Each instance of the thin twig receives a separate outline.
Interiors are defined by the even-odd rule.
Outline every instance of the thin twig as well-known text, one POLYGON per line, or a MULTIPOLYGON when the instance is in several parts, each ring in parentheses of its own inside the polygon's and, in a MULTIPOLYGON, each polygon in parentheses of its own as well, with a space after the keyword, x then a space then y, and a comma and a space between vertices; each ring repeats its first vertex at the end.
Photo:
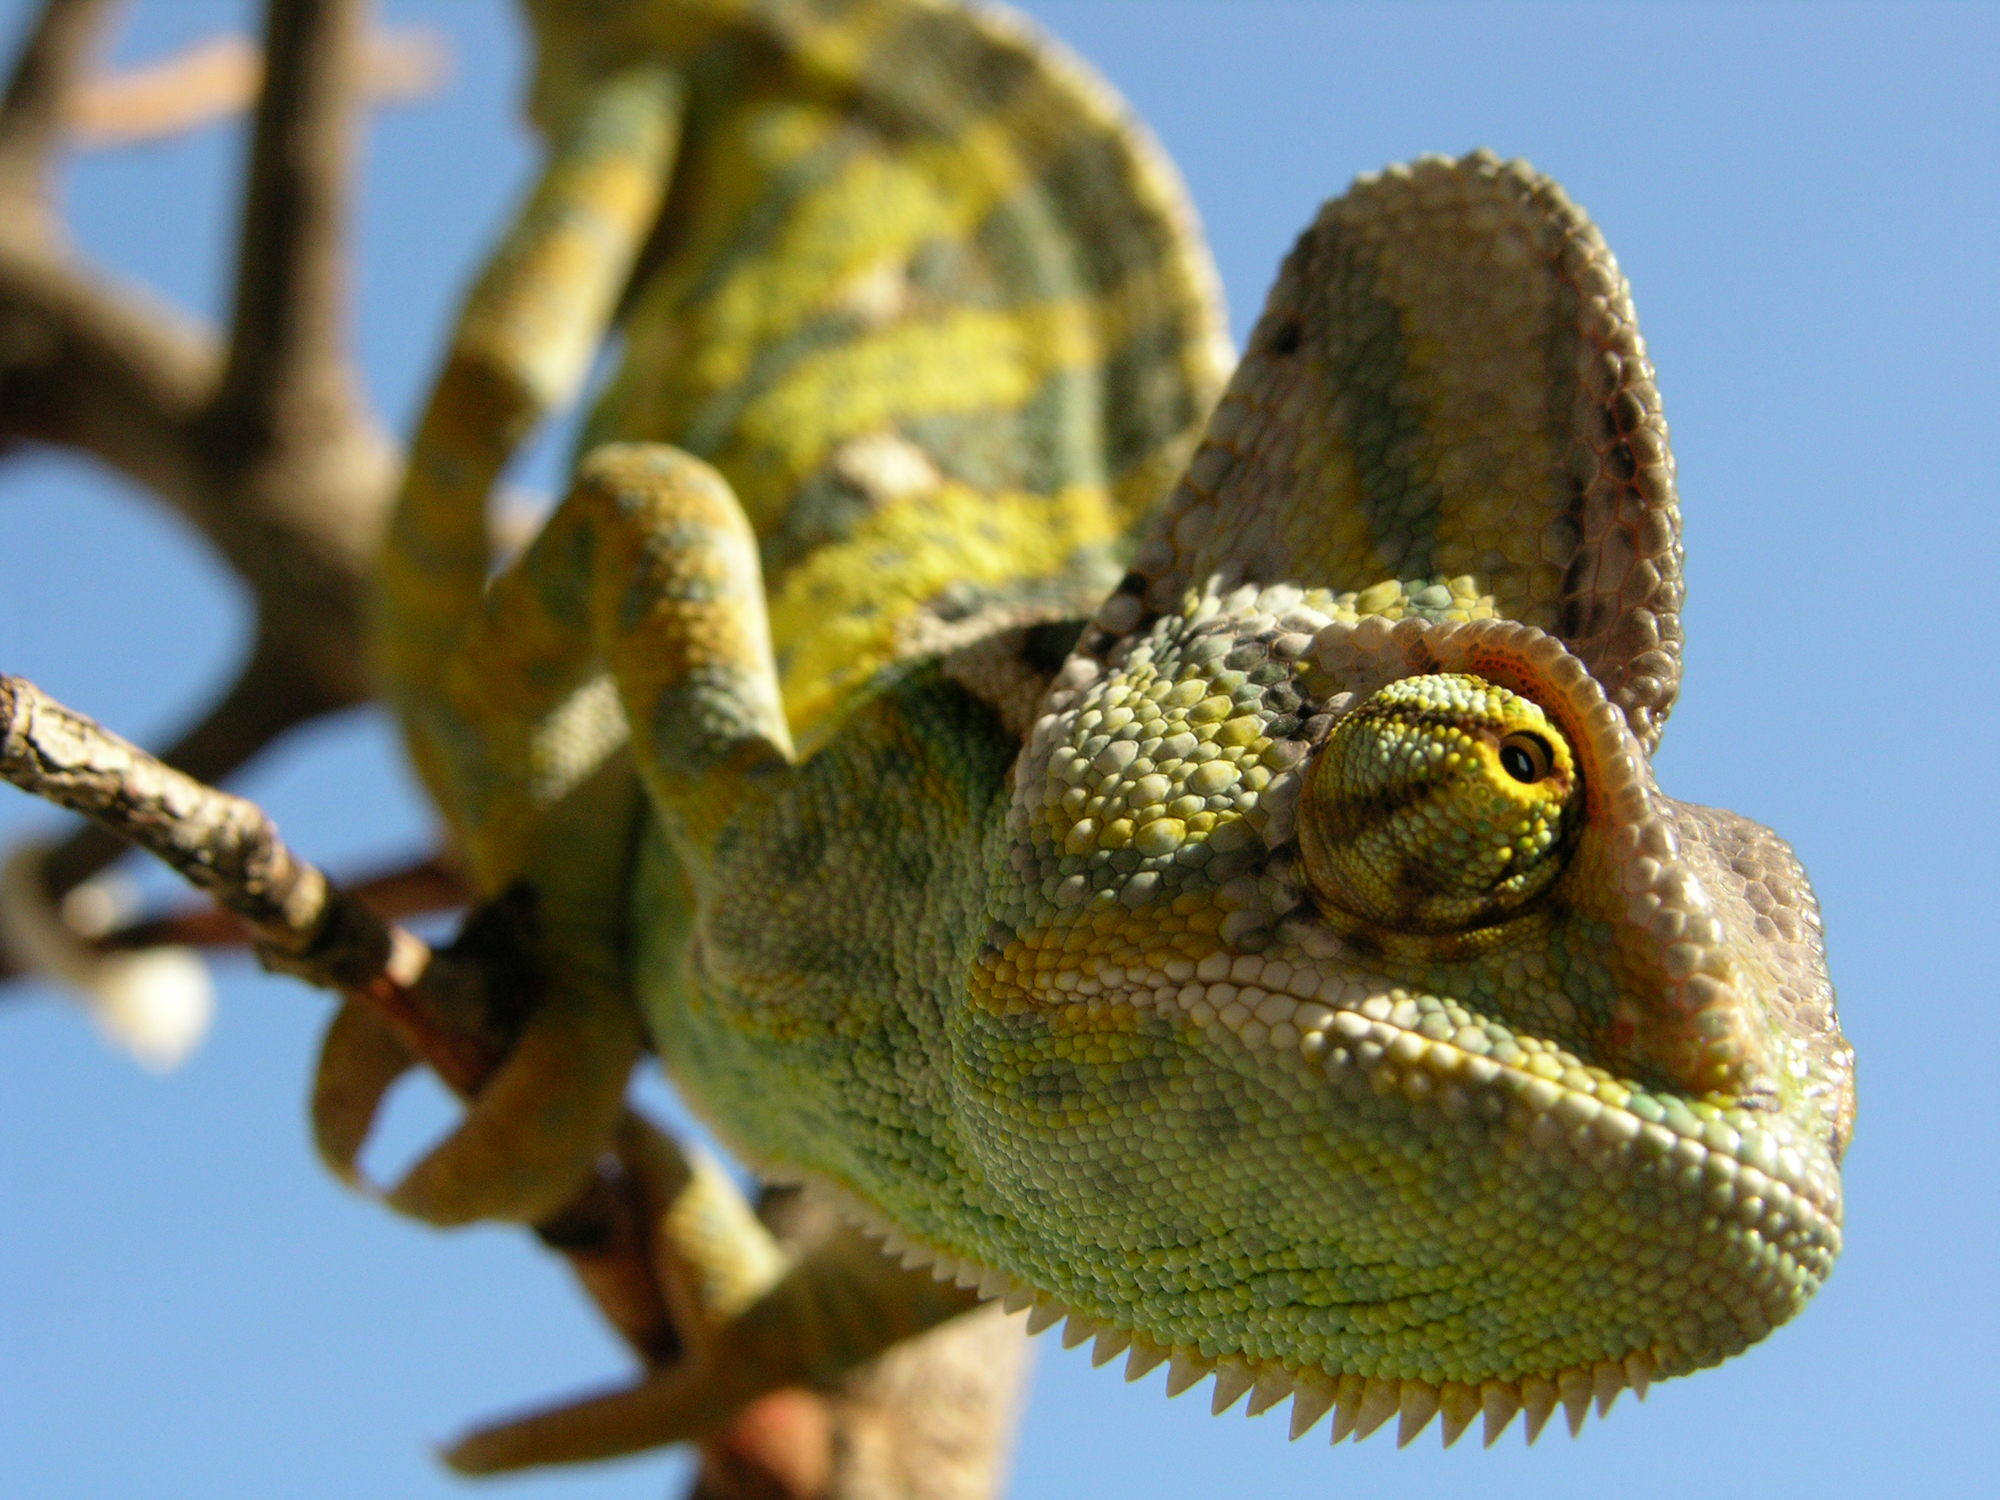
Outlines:
POLYGON ((314 868, 295 859, 277 836, 275 828, 256 805, 198 783, 51 698, 23 679, 0 675, 0 773, 22 789, 117 828, 238 915, 271 942, 301 955, 315 947, 327 903, 326 883, 314 868))
MULTIPOLYGON (((92 819, 160 858, 251 928, 264 963, 369 1007, 407 1048, 464 1099, 477 1095, 504 1055, 474 1029, 442 1026, 439 1012, 475 1015, 481 1008, 464 993, 481 981, 477 968, 435 961, 427 945, 332 885, 316 867, 294 856, 260 807, 180 773, 18 677, 0 674, 0 779, 92 819), (429 985, 451 989, 451 995, 426 995, 429 985)), ((636 1189, 613 1164, 606 1165, 541 1231, 544 1241, 566 1256, 607 1317, 643 1358, 655 1359, 675 1345, 663 1302, 652 1286, 636 1189)))
POLYGON ((0 202, 12 200, 16 212, 42 200, 49 158, 60 137, 68 99, 88 70, 92 49, 110 0, 48 0, 26 42, 0 105, 0 202))
MULTIPOLYGON (((263 82, 263 54, 256 44, 244 35, 226 34, 204 39, 156 62, 90 78, 74 90, 64 111, 64 123, 79 148, 98 149, 179 134, 248 109, 259 99, 263 82)), ((420 28, 373 32, 366 41, 360 89, 369 105, 401 104, 428 97, 442 88, 450 69, 450 52, 440 34, 420 28)))
POLYGON ((410 993, 430 960, 427 945, 338 892, 315 866, 294 857, 260 807, 180 773, 17 677, 0 675, 0 775, 17 786, 103 824, 162 860, 252 928, 266 963, 376 1006, 404 1043, 451 1081, 477 1086, 479 1070, 449 1038, 411 1027, 410 993))
MULTIPOLYGON (((433 857, 341 883, 340 890, 390 922, 464 908, 474 897, 462 873, 448 860, 433 857)), ((241 948, 251 940, 241 922, 214 907, 189 907, 109 929, 94 941, 100 952, 122 952, 166 945, 215 949, 241 948)), ((113 840, 114 848, 126 848, 122 840, 113 840)))

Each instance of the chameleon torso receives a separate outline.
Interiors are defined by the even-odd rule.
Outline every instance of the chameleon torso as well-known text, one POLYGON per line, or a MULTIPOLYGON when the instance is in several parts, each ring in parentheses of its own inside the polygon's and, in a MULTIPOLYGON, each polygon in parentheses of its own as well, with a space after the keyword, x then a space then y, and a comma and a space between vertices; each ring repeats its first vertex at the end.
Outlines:
MULTIPOLYGON (((986 608, 1094 602, 1118 576, 1113 547, 1183 466, 1230 358, 1211 268, 1174 174, 1109 93, 1020 26, 920 4, 733 4, 634 7, 629 32, 605 18, 597 48, 675 65, 688 92, 675 183, 625 318, 619 374, 595 412, 584 441, 663 440, 712 463, 729 482, 758 534, 787 718, 803 736, 884 664, 986 608)), ((574 55, 585 39, 565 33, 543 55, 574 55)))
MULTIPOLYGON (((637 196, 620 368, 592 417, 576 494, 463 628, 484 564, 460 492, 497 376, 450 378, 426 425, 387 578, 388 661, 418 756, 489 892, 525 878, 542 896, 548 963, 577 977, 573 1032, 610 1060, 575 1091, 616 1105, 618 1013, 636 1008, 675 1080, 760 1172, 813 1182, 894 1244, 983 1290, 1074 1315, 1109 1348, 1319 1413, 1505 1418, 1716 1362, 1798 1310, 1833 1261, 1852 1091, 1808 887, 1788 848, 1756 824, 1661 797, 1646 764, 1679 684, 1679 520, 1658 397, 1617 268, 1589 223, 1544 178, 1481 155, 1364 180, 1302 236, 1225 396, 1211 275, 1176 185, 1106 94, 1009 24, 926 3, 541 8, 540 117, 558 137, 580 118, 576 202, 623 202, 619 162, 673 161, 657 220, 637 196), (1534 837, 1486 850, 1514 790, 1497 767, 1566 797, 1534 837), (1453 837, 1523 876, 1462 898, 1453 837)), ((541 346, 476 296, 460 347, 541 346)), ((431 1198, 433 1218, 499 1210, 431 1198)))

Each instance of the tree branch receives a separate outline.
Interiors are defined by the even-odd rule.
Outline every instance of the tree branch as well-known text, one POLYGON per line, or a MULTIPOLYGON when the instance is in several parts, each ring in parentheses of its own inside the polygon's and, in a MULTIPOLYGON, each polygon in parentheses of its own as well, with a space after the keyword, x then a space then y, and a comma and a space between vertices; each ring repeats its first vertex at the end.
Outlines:
MULTIPOLYGON (((252 928, 265 959, 322 987, 358 992, 409 991, 429 959, 426 946, 337 893, 317 868, 293 856, 262 809, 186 776, 44 694, 26 680, 0 674, 0 776, 29 792, 87 816, 155 855, 252 928)), ((433 1038, 412 1034, 404 1039, 448 1076, 468 1073, 464 1056, 433 1038)))
MULTIPOLYGON (((435 857, 358 878, 339 887, 349 896, 391 922, 464 908, 474 898, 463 874, 442 857, 435 857)), ((193 906, 112 928, 93 940, 98 951, 110 953, 167 945, 213 949, 242 948, 249 940, 240 921, 212 906, 193 906)), ((126 848, 122 840, 113 840, 115 848, 126 848)))
POLYGON ((61 134, 68 99, 88 70, 91 51, 110 0, 48 0, 27 40, 0 105, 0 202, 12 205, 12 210, 42 211, 49 158, 61 134))
POLYGON ((173 497, 189 497, 196 483, 188 426, 207 402, 221 363, 212 337, 131 289, 116 286, 88 271, 39 236, 12 232, 0 224, 0 441, 26 439, 77 448, 98 457, 142 485, 173 497))
MULTIPOLYGON (((231 443, 225 426, 210 419, 222 358, 211 336, 152 303, 143 293, 96 278, 71 255, 28 237, 14 238, 0 224, 0 444, 23 439, 71 447, 97 456, 167 502, 222 553, 253 591, 259 610, 258 643, 243 679, 176 749, 200 752, 200 763, 186 767, 207 779, 225 774, 296 722, 361 701, 367 694, 361 601, 365 574, 400 467, 397 452, 371 416, 354 404, 319 425, 298 424, 276 448, 231 443)), ((79 879, 96 866, 64 858, 59 868, 79 879)))
MULTIPOLYGON (((0 778, 96 821, 158 857, 251 928, 264 963, 368 1006, 406 1048, 464 1098, 475 1094, 501 1062, 501 1053, 473 1029, 442 1024, 440 1010, 477 1016, 478 966, 435 961, 427 945, 334 887, 317 868, 293 855, 266 814, 254 804, 196 781, 51 698, 26 680, 0 673, 0 778), (439 982, 449 993, 426 998, 420 985, 439 982)), ((578 1212, 606 1216, 592 1185, 579 1199, 578 1212)))
POLYGON ((352 420, 359 405, 344 352, 346 213, 368 11, 366 0, 271 0, 267 10, 265 82, 256 112, 253 148, 241 224, 234 310, 228 357, 211 416, 232 451, 265 446, 293 434, 352 420))
MULTIPOLYGON (((263 52, 246 36, 227 34, 206 39, 153 63, 86 80, 71 94, 63 120, 79 147, 94 149, 177 134, 248 109, 257 102, 264 86, 263 52)), ((366 43, 361 90, 370 104, 395 104, 435 94, 449 73, 450 53, 440 36, 425 29, 370 33, 366 43)))
MULTIPOLYGON (((0 447, 23 438, 75 447, 105 460, 170 503, 221 551, 257 597, 259 643, 242 679, 169 754, 201 780, 224 776, 292 725, 363 700, 368 694, 362 608, 365 574, 401 465, 394 447, 359 396, 342 348, 345 211, 356 88, 367 18, 366 0, 273 0, 269 18, 271 54, 244 203, 236 321, 225 357, 211 336, 90 273, 58 239, 26 221, 0 222, 0 447)), ((17 139, 44 144, 82 50, 84 0, 61 0, 47 12, 17 73, 17 139)), ((82 832, 44 868, 58 896, 116 854, 106 834, 82 832)))
MULTIPOLYGON (((316 678, 299 672, 290 652, 266 648, 257 650, 232 687, 160 757, 167 764, 202 782, 216 782, 232 774, 245 760, 290 729, 345 705, 329 701, 316 678)), ((97 824, 87 823, 45 858, 42 875, 51 893, 68 892, 118 859, 127 846, 121 837, 97 824)))

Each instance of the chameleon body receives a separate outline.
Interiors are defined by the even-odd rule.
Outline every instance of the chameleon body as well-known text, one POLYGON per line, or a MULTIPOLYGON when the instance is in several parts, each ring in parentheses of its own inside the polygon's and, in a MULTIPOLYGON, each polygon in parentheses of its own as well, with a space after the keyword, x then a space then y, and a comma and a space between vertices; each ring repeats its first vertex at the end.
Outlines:
MULTIPOLYGON (((640 1026, 691 1100, 760 1172, 815 1184, 904 1253, 1147 1368, 1171 1359, 1171 1391, 1214 1371, 1217 1406, 1294 1397, 1294 1435, 1336 1406, 1335 1440, 1400 1414, 1405 1441, 1441 1410, 1448 1442, 1483 1410, 1490 1438, 1525 1406, 1529 1425, 1734 1354, 1802 1307, 1836 1257, 1852 1087, 1808 884, 1786 845, 1754 823, 1664 798, 1647 765, 1679 683, 1680 528, 1663 417, 1623 280, 1597 232, 1546 178, 1482 154, 1364 178, 1301 236, 1226 393, 1212 276, 1173 177, 1101 87, 1008 19, 907 0, 560 6, 538 5, 537 116, 558 143, 548 176, 473 298, 421 434, 383 571, 383 666, 419 763, 489 894, 525 880, 538 892, 548 993, 466 1126, 396 1192, 428 1218, 535 1217, 562 1200, 611 1130, 640 1026), (591 423, 573 491, 522 557, 487 585, 484 495, 529 419, 570 391, 614 313, 626 348, 591 423)), ((680 1434, 642 1399, 610 1397, 459 1456, 469 1468, 596 1453, 680 1434)), ((322 1080, 322 1140, 345 1163, 368 1117, 322 1080)), ((368 1069, 348 1017, 329 1046, 328 1078, 368 1069)))

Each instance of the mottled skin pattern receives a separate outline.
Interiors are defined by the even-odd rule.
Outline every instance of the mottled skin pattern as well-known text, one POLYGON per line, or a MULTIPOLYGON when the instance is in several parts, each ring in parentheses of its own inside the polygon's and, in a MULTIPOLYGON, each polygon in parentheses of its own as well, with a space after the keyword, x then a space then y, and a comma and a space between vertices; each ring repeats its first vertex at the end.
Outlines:
MULTIPOLYGON (((1483 1410, 1490 1440, 1524 1407, 1529 1427, 1734 1354, 1802 1307, 1836 1257, 1852 1087, 1808 884, 1786 845, 1746 819, 1664 798, 1648 767, 1679 682, 1680 531, 1664 419, 1623 280, 1595 230, 1547 179, 1484 155, 1390 170, 1330 204, 1289 256, 1244 358, 1176 486, 1219 368, 1209 272, 1171 179, 1096 86, 1006 24, 926 3, 540 6, 539 116, 560 144, 548 179, 474 297, 424 429, 384 570, 384 667, 420 765, 489 892, 526 878, 541 896, 551 993, 466 1127, 397 1191, 403 1205, 440 1221, 546 1212, 609 1134, 640 1017, 677 1083, 760 1171, 815 1184, 909 1255, 1148 1368, 1170 1358, 1173 1391, 1213 1370, 1217 1406, 1294 1397, 1295 1436, 1336 1405, 1335 1440, 1399 1414, 1405 1442, 1440 1412, 1448 1442, 1483 1410), (575 385, 604 320, 622 305, 626 344, 569 497, 525 556, 484 591, 483 497, 528 417, 575 385)), ((611 1400, 465 1462, 486 1468, 676 1436, 611 1400)))

